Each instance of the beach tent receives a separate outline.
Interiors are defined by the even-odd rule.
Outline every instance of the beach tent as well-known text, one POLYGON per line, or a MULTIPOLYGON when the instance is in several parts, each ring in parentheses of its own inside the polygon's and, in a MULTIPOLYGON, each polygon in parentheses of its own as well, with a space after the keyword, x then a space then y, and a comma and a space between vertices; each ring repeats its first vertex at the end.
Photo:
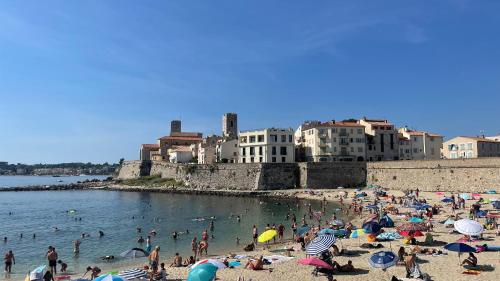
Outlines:
POLYGON ((374 254, 369 258, 369 262, 372 267, 385 269, 389 267, 394 266, 397 262, 398 260, 398 256, 392 252, 388 251, 382 251, 374 254))
POLYGON ((394 222, 388 215, 384 215, 381 219, 380 221, 380 225, 383 227, 394 227, 394 222))
POLYGON ((187 278, 187 281, 211 281, 215 279, 215 276, 218 269, 217 267, 209 263, 205 263, 205 264, 200 265, 190 271, 187 278))
POLYGON ((148 256, 148 254, 145 250, 138 248, 132 248, 132 249, 125 251, 120 254, 121 257, 126 258, 139 258, 148 256))
POLYGON ((478 222, 473 220, 467 219, 463 219, 456 221, 454 224, 455 229, 460 233, 471 236, 477 236, 481 234, 484 230, 482 225, 478 222))
POLYGON ((488 194, 496 194, 497 193, 496 190, 492 189, 489 190, 485 192, 488 194))
POLYGON ((325 228, 323 229, 317 233, 319 234, 317 235, 333 235, 335 234, 335 230, 329 228, 325 228))
POLYGON ((334 236, 330 235, 321 235, 312 240, 306 247, 306 254, 309 255, 316 255, 322 253, 322 252, 327 250, 335 243, 336 239, 334 236))
POLYGON ((423 219, 415 217, 413 217, 408 220, 410 223, 422 223, 423 221, 423 219))

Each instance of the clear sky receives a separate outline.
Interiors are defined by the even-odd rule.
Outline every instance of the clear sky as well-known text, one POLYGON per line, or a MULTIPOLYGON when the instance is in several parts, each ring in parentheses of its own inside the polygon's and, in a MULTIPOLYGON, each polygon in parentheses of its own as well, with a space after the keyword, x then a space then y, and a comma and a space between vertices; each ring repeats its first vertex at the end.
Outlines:
POLYGON ((240 130, 267 127, 296 127, 304 120, 316 119, 323 120, 368 117, 390 119, 394 124, 443 134, 448 138, 458 135, 478 135, 481 129, 491 136, 500 132, 500 1, 435 0, 353 1, 233 1, 204 0, 196 1, 105 1, 0 1, 0 161, 31 163, 79 162, 116 162, 119 158, 138 159, 140 143, 152 143, 159 137, 169 133, 169 120, 181 117, 184 130, 219 134, 223 112, 238 112, 240 130))

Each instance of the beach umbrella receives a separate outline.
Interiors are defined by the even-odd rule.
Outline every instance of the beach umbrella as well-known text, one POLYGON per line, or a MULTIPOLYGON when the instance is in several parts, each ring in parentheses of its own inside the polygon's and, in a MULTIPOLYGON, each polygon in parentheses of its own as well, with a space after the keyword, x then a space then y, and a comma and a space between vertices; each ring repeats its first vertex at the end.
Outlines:
POLYGON ((460 233, 471 236, 476 236, 481 234, 484 230, 482 225, 478 222, 473 220, 467 219, 463 219, 456 221, 454 224, 455 229, 460 233))
POLYGON ((143 278, 147 278, 147 272, 143 270, 139 269, 131 269, 122 271, 117 275, 124 278, 127 280, 138 279, 143 278))
POLYGON ((476 249, 466 244, 462 243, 451 243, 444 246, 444 249, 451 251, 458 252, 458 253, 459 265, 460 263, 460 254, 466 252, 476 252, 476 249))
POLYGON ((304 265, 309 265, 314 266, 319 268, 323 268, 333 270, 333 267, 325 262, 317 258, 313 257, 308 257, 310 258, 306 258, 300 259, 299 258, 298 263, 304 265))
POLYGON ((425 223, 414 223, 408 222, 396 227, 397 231, 427 231, 428 229, 428 228, 425 223))
POLYGON ((308 226, 303 226, 299 228, 298 228, 296 232, 297 235, 301 237, 303 237, 310 229, 310 227, 308 226))
POLYGON ((143 249, 137 248, 132 248, 132 249, 125 251, 120 254, 121 257, 126 258, 139 258, 148 256, 148 254, 143 249))
POLYGON ((366 195, 362 193, 358 194, 357 193, 355 197, 357 198, 361 198, 366 197, 366 195))
POLYGON ((341 227, 345 225, 345 222, 344 221, 340 219, 335 219, 337 220, 333 220, 329 223, 332 225, 341 227))
POLYGON ((406 237, 406 236, 417 237, 422 237, 425 235, 420 231, 401 231, 399 234, 406 237))
POLYGON ((218 268, 215 266, 209 263, 205 263, 198 266, 190 271, 187 278, 187 281, 211 281, 215 279, 215 276, 218 268))
POLYGON ((128 280, 120 276, 116 275, 109 274, 105 274, 105 275, 100 276, 92 280, 95 281, 126 281, 128 280))
POLYGON ((374 221, 370 221, 363 224, 362 228, 364 229, 366 233, 378 233, 381 229, 381 228, 380 224, 374 221))
POLYGON ((258 237, 258 241, 259 243, 263 243, 269 241, 275 237, 278 234, 276 230, 272 229, 264 232, 258 237))
POLYGON ((408 220, 408 221, 412 223, 419 223, 423 222, 423 219, 415 217, 413 217, 408 220))
POLYGON ((446 203, 452 203, 453 201, 453 199, 451 198, 446 197, 442 199, 441 202, 446 203))
POLYGON ((34 280, 43 280, 43 273, 46 267, 47 266, 43 265, 36 268, 32 271, 30 272, 29 276, 29 280, 33 281, 34 280))
POLYGON ((337 237, 345 237, 347 235, 348 231, 344 229, 337 229, 339 230, 334 230, 334 231, 333 235, 337 237))
POLYGON ((317 235, 333 235, 335 234, 335 230, 329 228, 325 228, 323 229, 317 233, 319 234, 317 235))
POLYGON ((372 267, 385 269, 389 267, 394 266, 397 262, 398 260, 398 256, 392 252, 388 251, 382 251, 374 254, 369 258, 369 262, 372 267))
POLYGON ((493 201, 492 204, 495 209, 500 209, 500 201, 493 201))
POLYGON ((444 225, 453 225, 455 222, 455 220, 451 219, 447 219, 444 223, 444 225))
POLYGON ((216 267, 218 268, 216 269, 223 269, 228 267, 225 264, 218 260, 214 259, 205 259, 197 262, 191 266, 191 270, 192 270, 201 265, 206 264, 210 264, 216 267))
POLYGON ((361 228, 362 229, 357 229, 352 231, 350 235, 350 238, 358 238, 365 234, 366 234, 365 230, 361 228))
POLYGON ((322 252, 327 250, 335 243, 336 239, 334 236, 330 235, 322 235, 315 238, 307 245, 306 246, 306 254, 309 255, 316 255, 322 253, 322 252))

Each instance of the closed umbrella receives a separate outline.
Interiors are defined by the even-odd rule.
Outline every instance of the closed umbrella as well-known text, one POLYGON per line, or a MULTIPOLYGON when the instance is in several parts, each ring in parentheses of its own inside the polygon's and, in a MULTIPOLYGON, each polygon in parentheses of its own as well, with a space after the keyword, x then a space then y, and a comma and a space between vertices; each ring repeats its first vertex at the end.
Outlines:
POLYGON ((398 256, 392 252, 388 251, 382 251, 374 254, 369 258, 369 262, 372 267, 385 269, 389 267, 393 266, 397 263, 398 259, 398 256))
POLYGON ((211 281, 215 279, 215 276, 218 268, 211 264, 207 263, 198 266, 190 271, 187 278, 187 281, 211 281))
POLYGON ((298 228, 296 232, 296 234, 300 236, 301 237, 303 237, 310 229, 310 227, 308 226, 303 226, 299 228, 298 228))
POLYGON ((304 265, 309 265, 314 266, 319 268, 323 268, 333 270, 333 267, 325 262, 317 258, 313 257, 308 257, 310 258, 305 258, 298 260, 298 263, 304 265))
POLYGON ((484 230, 482 225, 478 222, 473 220, 467 219, 463 219, 456 221, 454 224, 455 229, 460 233, 471 236, 477 236, 481 234, 484 230))
POLYGON ((121 253, 120 256, 124 258, 137 258, 149 256, 148 255, 143 249, 137 248, 133 248, 131 249, 121 253))
POLYGON ((274 238, 277 234, 277 231, 273 229, 263 232, 258 238, 258 241, 259 243, 263 243, 269 241, 274 238))
POLYGON ((316 255, 322 253, 322 252, 327 250, 335 243, 336 239, 334 236, 330 235, 321 235, 312 240, 306 247, 306 254, 309 255, 316 255))

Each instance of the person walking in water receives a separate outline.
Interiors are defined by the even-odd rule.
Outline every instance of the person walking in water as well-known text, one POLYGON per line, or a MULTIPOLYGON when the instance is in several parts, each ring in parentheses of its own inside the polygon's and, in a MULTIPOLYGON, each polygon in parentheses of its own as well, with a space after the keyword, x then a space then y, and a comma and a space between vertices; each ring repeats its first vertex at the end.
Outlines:
POLYGON ((73 244, 73 250, 74 254, 78 254, 80 250, 80 245, 81 243, 78 239, 74 241, 73 244))
POLYGON ((57 273, 57 263, 58 255, 54 247, 50 246, 46 256, 48 260, 50 271, 52 274, 52 275, 56 275, 57 273))
POLYGON ((146 252, 150 253, 152 248, 151 243, 151 237, 149 236, 147 236, 146 243, 146 252))
POLYGON ((11 273, 12 264, 14 263, 15 265, 15 258, 13 253, 12 250, 10 250, 5 254, 4 258, 5 268, 5 272, 10 273, 11 273))
POLYGON ((256 226, 254 224, 253 227, 253 241, 255 245, 257 242, 258 234, 258 230, 256 226))

